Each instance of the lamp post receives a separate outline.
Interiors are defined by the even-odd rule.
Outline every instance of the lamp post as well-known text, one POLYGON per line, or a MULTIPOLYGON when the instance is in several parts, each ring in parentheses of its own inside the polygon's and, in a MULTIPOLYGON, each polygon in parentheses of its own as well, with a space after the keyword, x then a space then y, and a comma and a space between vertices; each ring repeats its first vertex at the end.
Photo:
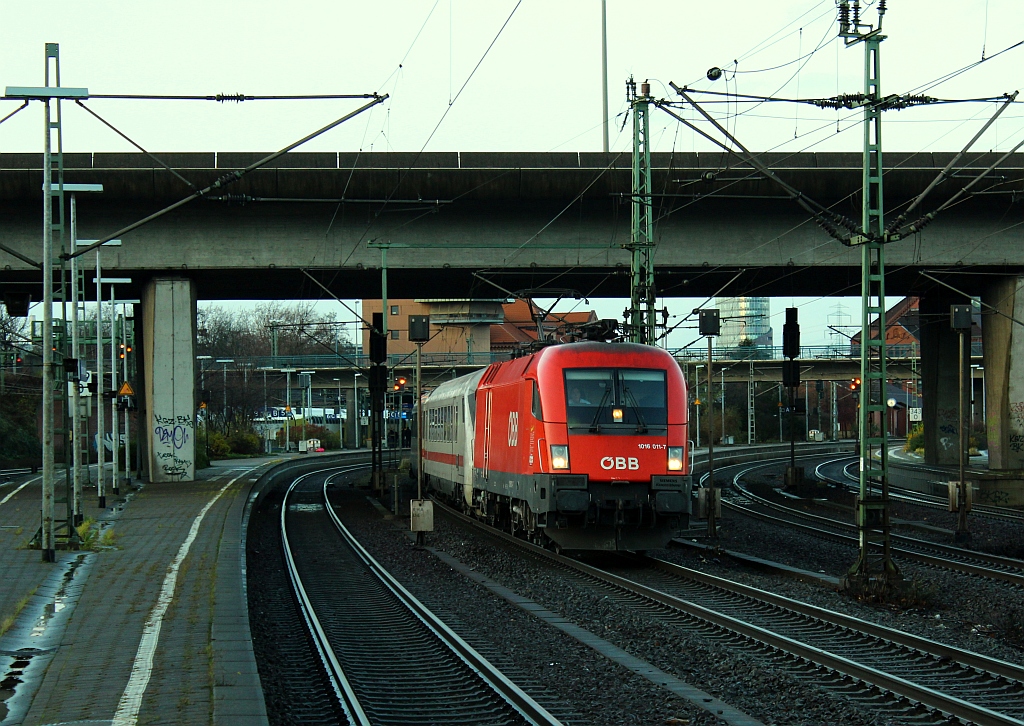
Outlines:
POLYGON ((234 363, 234 359, 216 359, 215 362, 223 364, 223 413, 222 413, 225 430, 226 433, 227 409, 227 363, 234 363))
MULTIPOLYGON (((102 395, 104 388, 103 380, 105 375, 104 366, 103 334, 102 287, 98 280, 102 279, 101 250, 103 246, 121 246, 121 240, 110 240, 96 250, 96 299, 97 311, 96 315, 97 395, 98 400, 96 404, 97 416, 97 489, 98 505, 101 509, 105 508, 106 493, 104 467, 105 463, 105 417, 102 404, 102 395)), ((86 246, 93 244, 96 240, 76 240, 76 246, 86 246)))
MULTIPOLYGON (((113 494, 119 494, 119 484, 118 479, 119 467, 120 429, 117 413, 117 357, 118 337, 116 331, 116 295, 115 286, 121 284, 131 284, 132 278, 123 277, 119 278, 97 276, 94 280, 99 291, 102 284, 110 284, 111 324, 111 341, 110 350, 111 372, 111 390, 114 395, 111 398, 112 451, 113 457, 112 482, 112 490, 113 494)), ((99 249, 97 249, 97 259, 99 259, 99 249)), ((98 342, 98 348, 102 347, 98 342)))
POLYGON ((359 449, 361 443, 359 431, 359 418, 360 414, 358 388, 358 377, 363 376, 361 372, 355 372, 353 378, 353 390, 354 398, 353 402, 354 426, 354 448, 359 449))
MULTIPOLYGON (((81 445, 83 416, 81 412, 80 391, 81 384, 77 379, 72 387, 71 415, 72 423, 72 474, 73 478, 72 499, 72 524, 77 527, 84 519, 82 508, 83 485, 88 478, 88 466, 83 471, 81 455, 81 445)), ((72 358, 80 360, 80 339, 79 296, 83 296, 82 314, 84 315, 84 290, 79 290, 78 269, 78 258, 71 258, 72 337, 72 358)), ((76 192, 103 192, 103 184, 75 184, 63 183, 64 191, 70 192, 70 233, 71 245, 73 249, 77 246, 77 205, 76 192)))

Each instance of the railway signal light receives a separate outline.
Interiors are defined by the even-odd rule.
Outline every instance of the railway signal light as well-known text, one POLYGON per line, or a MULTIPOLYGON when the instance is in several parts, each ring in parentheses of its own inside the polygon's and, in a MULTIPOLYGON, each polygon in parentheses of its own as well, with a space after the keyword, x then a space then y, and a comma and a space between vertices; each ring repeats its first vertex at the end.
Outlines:
POLYGON ((799 357, 800 349, 800 336, 798 320, 798 308, 786 308, 786 321, 783 328, 783 355, 787 358, 794 359, 799 357))
POLYGON ((407 378, 403 376, 398 377, 393 385, 393 391, 404 391, 407 383, 407 378))
POLYGON ((861 380, 859 377, 851 380, 850 386, 850 390, 854 392, 858 391, 861 385, 861 380))

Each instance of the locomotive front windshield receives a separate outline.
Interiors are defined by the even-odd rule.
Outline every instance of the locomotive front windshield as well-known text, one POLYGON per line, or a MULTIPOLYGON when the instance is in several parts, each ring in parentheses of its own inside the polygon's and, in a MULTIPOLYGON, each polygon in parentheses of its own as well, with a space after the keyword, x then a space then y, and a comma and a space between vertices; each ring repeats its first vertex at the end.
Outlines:
POLYGON ((571 430, 597 433, 613 431, 617 434, 650 433, 652 427, 662 429, 667 426, 666 374, 664 370, 634 369, 567 369, 565 373, 567 424, 571 430))

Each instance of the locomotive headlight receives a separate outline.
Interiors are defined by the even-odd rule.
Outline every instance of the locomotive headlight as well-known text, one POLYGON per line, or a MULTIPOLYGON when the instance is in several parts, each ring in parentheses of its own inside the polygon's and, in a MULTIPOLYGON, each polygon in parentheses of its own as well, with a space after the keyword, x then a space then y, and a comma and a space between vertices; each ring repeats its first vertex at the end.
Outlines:
POLYGON ((565 470, 569 469, 569 454, 567 445, 551 445, 550 449, 551 455, 551 465, 552 469, 561 470, 565 470))
POLYGON ((612 417, 615 422, 621 422, 623 419, 623 410, 620 408, 616 408, 612 410, 612 417))
POLYGON ((669 471, 681 471, 683 467, 683 447, 668 447, 668 460, 667 467, 669 471))

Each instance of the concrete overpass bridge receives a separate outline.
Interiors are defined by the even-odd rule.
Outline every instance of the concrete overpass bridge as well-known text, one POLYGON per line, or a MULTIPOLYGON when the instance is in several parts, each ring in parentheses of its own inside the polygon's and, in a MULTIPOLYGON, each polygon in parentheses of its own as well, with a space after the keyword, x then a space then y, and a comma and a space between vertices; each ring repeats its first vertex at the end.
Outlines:
MULTIPOLYGON (((491 282, 507 289, 568 288, 590 297, 627 295, 630 194, 630 156, 598 153, 450 153, 411 154, 293 153, 227 187, 222 195, 199 200, 124 236, 124 245, 103 255, 111 276, 131 276, 133 287, 118 287, 119 296, 139 296, 147 416, 192 419, 195 394, 184 373, 194 371, 194 308, 196 299, 316 299, 326 294, 306 273, 343 298, 379 296, 381 252, 374 244, 388 243, 389 289, 403 297, 431 297, 440 287, 459 297, 495 295, 491 282)), ((926 423, 932 432, 955 425, 957 340, 948 327, 949 304, 965 301, 963 295, 933 281, 934 276, 985 302, 984 331, 992 467, 1024 469, 1024 331, 1024 294, 1018 293, 1024 274, 1024 154, 1018 154, 917 236, 887 247, 887 294, 922 296, 922 368, 926 423)), ((831 239, 768 180, 718 153, 653 154, 657 251, 657 288, 661 296, 859 294, 860 253, 831 239)), ((148 215, 262 156, 254 153, 160 154, 177 177, 143 154, 65 154, 66 182, 104 184, 104 193, 79 203, 79 237, 96 239, 148 215)), ((859 153, 766 154, 760 158, 793 186, 848 217, 859 219, 861 174, 859 153)), ((0 154, 0 241, 33 260, 39 257, 41 154, 0 154)), ((890 217, 925 187, 951 158, 949 154, 885 154, 886 209, 890 217)), ((995 160, 989 153, 972 156, 936 189, 925 210, 941 203, 995 160)), ((39 271, 0 251, 0 288, 36 289, 39 271)), ((929 460, 939 462, 956 456, 930 439, 929 460)))

